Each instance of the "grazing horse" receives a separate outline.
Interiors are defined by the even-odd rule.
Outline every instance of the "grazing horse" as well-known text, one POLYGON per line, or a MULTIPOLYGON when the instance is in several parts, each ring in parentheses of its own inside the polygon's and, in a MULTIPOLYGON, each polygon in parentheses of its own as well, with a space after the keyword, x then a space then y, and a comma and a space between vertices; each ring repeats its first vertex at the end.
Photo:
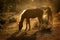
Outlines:
POLYGON ((29 24, 29 29, 27 30, 30 30, 31 25, 30 24, 30 20, 28 19, 32 18, 36 18, 37 17, 39 21, 39 27, 40 25, 42 22, 41 23, 43 12, 43 10, 39 8, 35 8, 37 9, 30 9, 24 10, 22 14, 21 13, 22 17, 21 15, 21 21, 19 23, 19 30, 21 30, 23 26, 23 22, 26 17, 26 27, 25 32, 27 29, 27 24, 29 24))

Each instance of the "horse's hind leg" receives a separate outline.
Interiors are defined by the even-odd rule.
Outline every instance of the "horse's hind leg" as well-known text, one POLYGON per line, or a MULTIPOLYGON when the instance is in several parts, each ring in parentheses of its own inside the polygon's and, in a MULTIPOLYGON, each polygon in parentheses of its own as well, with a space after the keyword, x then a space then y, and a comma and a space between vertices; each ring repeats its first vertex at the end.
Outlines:
POLYGON ((39 24, 39 28, 38 29, 40 30, 42 25, 42 21, 40 20, 43 20, 39 17, 38 16, 39 24))
POLYGON ((31 29, 30 20, 31 19, 28 19, 29 27, 28 31, 29 30, 31 29))
POLYGON ((24 18, 22 17, 20 22, 19 23, 19 29, 21 32, 21 30, 23 26, 23 24, 24 18))
POLYGON ((27 31, 27 26, 28 22, 27 21, 29 19, 26 19, 26 28, 25 31, 27 31))
POLYGON ((26 27, 25 32, 27 29, 30 30, 30 20, 28 19, 26 19, 26 27), (27 24, 29 24, 29 29, 27 25, 27 24))

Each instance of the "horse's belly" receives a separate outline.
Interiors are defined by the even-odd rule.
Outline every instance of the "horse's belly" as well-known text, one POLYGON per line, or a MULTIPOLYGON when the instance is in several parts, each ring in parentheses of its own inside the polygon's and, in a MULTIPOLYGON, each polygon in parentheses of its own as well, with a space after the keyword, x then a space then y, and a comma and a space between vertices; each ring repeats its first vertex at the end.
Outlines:
POLYGON ((34 15, 28 15, 30 16, 26 16, 26 18, 36 18, 38 16, 34 15))

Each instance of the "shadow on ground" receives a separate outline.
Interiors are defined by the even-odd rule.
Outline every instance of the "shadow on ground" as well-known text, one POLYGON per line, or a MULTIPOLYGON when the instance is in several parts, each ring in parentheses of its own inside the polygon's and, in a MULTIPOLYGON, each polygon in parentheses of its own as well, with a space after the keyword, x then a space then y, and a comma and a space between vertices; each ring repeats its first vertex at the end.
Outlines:
POLYGON ((6 39, 8 40, 36 40, 38 35, 42 35, 41 34, 43 35, 47 33, 49 33, 47 34, 51 33, 51 30, 49 29, 44 29, 40 31, 36 31, 36 32, 29 36, 27 36, 27 32, 18 32, 20 31, 13 33, 15 34, 10 35, 12 36, 6 39), (15 36, 20 33, 21 33, 19 36, 15 36))
POLYGON ((36 33, 34 33, 34 34, 30 36, 26 36, 27 33, 26 32, 22 32, 21 35, 20 34, 17 38, 16 35, 20 32, 15 32, 15 33, 11 35, 12 36, 7 39, 8 40, 36 40, 36 33))

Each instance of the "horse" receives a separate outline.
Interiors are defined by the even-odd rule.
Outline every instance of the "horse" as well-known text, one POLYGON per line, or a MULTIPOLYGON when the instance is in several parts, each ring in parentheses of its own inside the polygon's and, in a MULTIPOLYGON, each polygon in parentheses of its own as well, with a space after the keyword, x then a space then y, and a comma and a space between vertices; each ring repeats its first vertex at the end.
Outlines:
POLYGON ((39 27, 40 25, 42 22, 41 23, 43 12, 43 10, 39 8, 35 8, 37 9, 27 9, 23 11, 21 15, 23 15, 21 17, 21 21, 19 23, 19 30, 21 30, 23 26, 23 22, 26 17, 26 27, 25 32, 27 29, 27 24, 29 24, 29 29, 28 29, 29 31, 31 26, 30 23, 30 18, 36 18, 37 16, 39 23, 39 27))

